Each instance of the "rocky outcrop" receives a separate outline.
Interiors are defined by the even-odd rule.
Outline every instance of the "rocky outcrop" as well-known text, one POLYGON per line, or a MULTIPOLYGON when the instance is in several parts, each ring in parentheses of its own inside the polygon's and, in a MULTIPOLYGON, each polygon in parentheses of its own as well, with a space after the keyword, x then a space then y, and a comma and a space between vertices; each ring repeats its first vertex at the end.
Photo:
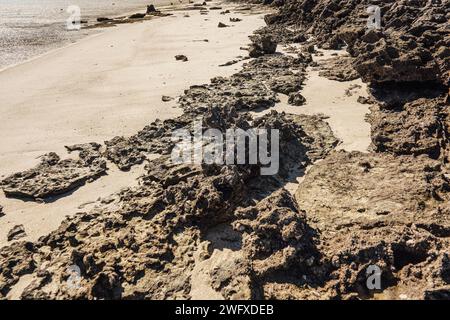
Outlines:
POLYGON ((0 182, 0 184, 6 196, 11 197, 34 199, 45 199, 63 194, 73 190, 83 185, 87 182, 94 180, 105 174, 107 169, 105 160, 101 158, 99 149, 100 145, 93 143, 92 144, 78 145, 66 148, 70 151, 76 150, 80 151, 78 160, 68 159, 61 160, 59 156, 55 153, 50 153, 41 157, 41 162, 35 167, 31 169, 11 175, 0 182))
POLYGON ((265 54, 272 54, 276 52, 277 44, 272 38, 271 36, 265 35, 255 35, 251 37, 252 43, 249 48, 249 56, 254 58, 259 57, 265 54))
MULTIPOLYGON (((242 112, 254 110, 260 110, 272 107, 279 101, 276 93, 290 93, 300 89, 305 78, 304 74, 308 61, 302 54, 297 58, 284 55, 271 55, 267 54, 250 61, 244 65, 242 70, 229 77, 218 77, 211 79, 209 84, 190 86, 178 100, 178 102, 184 111, 183 115, 174 119, 153 122, 135 135, 128 137, 117 137, 106 142, 106 156, 122 170, 129 170, 131 166, 142 163, 146 158, 146 154, 153 153, 169 154, 173 148, 172 133, 175 129, 188 128, 190 131, 194 121, 199 118, 204 118, 210 107, 214 110, 219 106, 233 115, 237 112, 242 112), (272 76, 277 73, 277 77, 272 76)), ((235 116, 227 117, 228 122, 235 116)))
MULTIPOLYGON (((256 32, 250 52, 253 57, 233 76, 212 78, 211 83, 189 87, 178 100, 184 114, 174 119, 153 122, 131 137, 117 137, 106 142, 106 151, 98 156, 100 147, 75 146, 70 149, 80 150, 80 161, 92 162, 110 160, 123 171, 146 161, 138 186, 126 188, 106 199, 100 199, 92 209, 67 218, 58 229, 33 243, 15 242, 0 250, 0 298, 4 298, 25 273, 33 278, 20 297, 28 299, 188 299, 206 295, 232 299, 447 299, 450 291, 450 231, 449 130, 450 126, 444 65, 448 62, 439 49, 446 40, 442 35, 442 9, 447 14, 448 6, 440 1, 383 1, 370 1, 382 7, 385 23, 382 31, 365 31, 367 1, 287 0, 273 3, 281 11, 267 17, 268 26, 256 32), (347 43, 350 57, 337 56, 320 64, 321 75, 333 80, 346 81, 361 76, 370 83, 371 97, 364 102, 371 102, 372 150, 366 153, 333 150, 338 143, 324 117, 268 112, 262 116, 255 112, 273 107, 278 101, 278 94, 289 94, 289 104, 300 105, 305 102, 301 93, 306 67, 312 63, 312 54, 318 55, 315 45, 337 48, 347 43), (200 122, 202 133, 209 129, 219 129, 222 134, 228 129, 276 129, 279 133, 279 169, 275 175, 261 176, 262 160, 249 164, 174 163, 169 156, 175 145, 171 135, 177 128, 193 134, 195 122, 200 122), (367 286, 368 275, 372 269, 381 271, 381 287, 374 290, 367 286), (291 47, 290 55, 276 53, 276 44, 304 43, 302 48, 291 47), (284 187, 302 177, 295 199, 284 187), (150 153, 158 153, 160 158, 152 159, 150 153), (411 41, 417 38, 417 47, 412 47, 411 41)), ((211 141, 204 139, 201 148, 211 148, 211 141)))
MULTIPOLYGON (((439 161, 433 160, 425 156, 416 157, 410 156, 396 156, 384 154, 374 154, 350 153, 342 151, 333 154, 323 161, 317 164, 308 172, 297 193, 297 199, 300 207, 309 212, 314 212, 315 224, 324 223, 328 225, 350 223, 354 220, 364 219, 375 221, 380 217, 384 220, 417 223, 425 219, 429 223, 438 222, 433 215, 444 208, 447 204, 450 197, 450 182, 441 171, 441 165, 439 161)), ((442 215, 443 224, 447 229, 450 217, 442 215)))
MULTIPOLYGON (((232 297, 237 291, 227 279, 238 276, 248 280, 249 297, 260 297, 259 283, 278 271, 306 265, 314 253, 308 249, 314 246, 312 238, 314 234, 305 223, 305 213, 299 211, 289 193, 282 189, 272 195, 267 193, 267 186, 277 189, 283 188, 285 174, 292 166, 288 163, 294 161, 303 168, 314 160, 325 156, 334 146, 336 142, 327 124, 317 117, 312 116, 290 117, 284 114, 273 112, 253 121, 256 128, 277 128, 280 132, 281 171, 279 175, 266 177, 259 175, 260 164, 246 165, 215 165, 175 164, 166 155, 151 161, 145 166, 145 174, 140 178, 139 186, 125 189, 114 195, 113 200, 104 202, 90 212, 81 213, 66 219, 57 231, 41 238, 33 247, 33 255, 26 251, 14 256, 9 255, 13 247, 5 248, 0 258, 0 266, 18 258, 29 267, 26 273, 32 273, 34 279, 22 294, 22 298, 95 298, 99 299, 136 298, 158 299, 179 298, 189 298, 191 290, 190 275, 196 264, 194 257, 209 230, 225 223, 231 225, 242 236, 242 254, 233 264, 236 268, 212 272, 209 282, 212 288, 222 293, 224 297, 232 297), (70 278, 71 270, 79 270, 78 278, 70 278), (256 203, 255 199, 266 199, 256 203)), ((246 116, 219 109, 209 111, 203 124, 208 127, 245 125, 246 116)), ((16 281, 18 277, 10 277, 0 282, 3 297, 16 281)))
MULTIPOLYGON (((399 291, 409 299, 424 299, 428 292, 448 285, 442 260, 446 261, 450 244, 449 180, 441 171, 440 163, 425 156, 420 157, 354 153, 341 151, 334 153, 311 168, 295 194, 299 207, 306 211, 309 225, 319 231, 321 244, 317 247, 323 256, 323 264, 326 259, 329 264, 330 280, 327 284, 330 293, 349 298, 353 296, 361 298, 371 298, 375 292, 368 291, 366 284, 366 273, 368 265, 377 265, 382 272, 383 297, 389 299, 399 299, 399 291)), ((303 297, 303 293, 294 290, 299 297, 303 297)))
POLYGON ((450 6, 447 1, 422 0, 416 1, 390 1, 347 0, 338 2, 331 0, 311 0, 305 1, 287 0, 277 13, 267 16, 265 21, 270 25, 295 27, 298 34, 310 33, 316 37, 317 43, 325 48, 339 48, 346 44, 350 53, 355 58, 354 67, 365 81, 376 83, 393 81, 397 82, 414 81, 432 81, 448 84, 450 72, 448 16, 450 12, 450 6), (381 15, 381 30, 368 30, 367 23, 369 16, 367 9, 374 4, 380 7, 381 15))
POLYGON ((23 225, 16 225, 8 232, 7 239, 9 241, 17 240, 21 238, 26 237, 26 233, 24 228, 23 225))
POLYGON ((31 273, 35 270, 36 266, 33 256, 36 252, 35 246, 29 242, 17 241, 8 246, 0 248, 0 298, 5 298, 10 289, 13 284, 17 283, 21 276, 31 273))
POLYGON ((354 58, 348 57, 344 57, 340 56, 336 57, 322 61, 319 64, 320 70, 319 75, 326 78, 330 80, 339 81, 351 81, 360 78, 360 76, 357 72, 353 67, 354 58))

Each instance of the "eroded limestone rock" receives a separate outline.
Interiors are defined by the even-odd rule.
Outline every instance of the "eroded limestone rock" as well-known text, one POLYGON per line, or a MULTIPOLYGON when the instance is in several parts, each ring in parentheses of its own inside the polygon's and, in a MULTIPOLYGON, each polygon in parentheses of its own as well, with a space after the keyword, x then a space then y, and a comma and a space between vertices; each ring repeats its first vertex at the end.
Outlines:
POLYGON ((35 199, 45 199, 51 197, 60 195, 73 190, 83 185, 87 182, 92 181, 107 173, 106 162, 101 157, 98 144, 87 144, 68 147, 68 151, 75 150, 80 150, 79 159, 67 159, 61 160, 59 156, 55 153, 50 153, 41 157, 41 162, 35 167, 31 169, 11 175, 0 182, 0 184, 6 196, 10 197, 35 199))

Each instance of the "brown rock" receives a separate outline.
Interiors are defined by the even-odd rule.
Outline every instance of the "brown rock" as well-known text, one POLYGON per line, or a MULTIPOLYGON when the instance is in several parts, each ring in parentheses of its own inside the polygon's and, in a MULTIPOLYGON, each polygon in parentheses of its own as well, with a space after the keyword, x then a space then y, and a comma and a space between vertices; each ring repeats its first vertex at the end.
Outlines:
POLYGON ((69 159, 61 160, 57 154, 51 153, 45 155, 41 157, 41 163, 31 169, 11 175, 0 182, 0 184, 6 196, 11 197, 36 199, 44 199, 66 193, 79 187, 86 183, 96 179, 105 174, 107 169, 105 160, 101 158, 101 155, 98 149, 101 146, 97 144, 86 144, 67 148, 70 150, 83 150, 79 152, 79 160, 69 159))
POLYGON ((187 56, 183 55, 176 55, 175 58, 177 61, 187 62, 188 60, 187 56))
POLYGON ((8 232, 7 239, 9 241, 17 240, 19 239, 27 236, 24 228, 23 225, 16 225, 8 232))

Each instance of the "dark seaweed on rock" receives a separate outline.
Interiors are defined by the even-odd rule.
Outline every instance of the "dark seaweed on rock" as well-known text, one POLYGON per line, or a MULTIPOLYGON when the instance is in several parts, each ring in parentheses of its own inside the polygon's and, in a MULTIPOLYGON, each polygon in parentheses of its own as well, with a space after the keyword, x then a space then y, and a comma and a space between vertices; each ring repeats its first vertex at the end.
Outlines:
POLYGON ((32 274, 34 281, 22 292, 22 298, 37 299, 81 298, 104 299, 190 299, 198 289, 197 278, 200 274, 207 285, 226 299, 360 299, 372 298, 445 299, 450 295, 450 185, 447 167, 450 157, 449 138, 450 116, 446 99, 445 75, 447 70, 445 20, 449 5, 441 1, 285 0, 272 3, 281 10, 265 19, 270 24, 257 32, 257 41, 267 36, 279 43, 305 42, 310 33, 317 39, 308 41, 296 58, 257 49, 259 57, 247 62, 241 71, 229 77, 213 78, 210 83, 189 88, 178 100, 185 114, 172 120, 153 122, 131 138, 118 137, 106 142, 106 156, 124 170, 147 159, 147 153, 163 153, 159 159, 148 161, 138 186, 123 189, 91 210, 66 219, 58 229, 34 243, 16 242, 0 250, 0 298, 5 297, 22 274, 32 274), (253 117, 247 112, 272 107, 278 102, 277 93, 289 94, 292 104, 302 104, 300 91, 314 49, 314 44, 334 49, 346 44, 352 57, 338 57, 328 62, 321 74, 340 81, 355 78, 355 69, 371 86, 372 98, 379 105, 373 106, 369 117, 374 150, 368 153, 333 151, 338 141, 322 117, 271 112, 261 117, 253 117), (259 176, 261 164, 245 165, 174 164, 168 156, 173 146, 171 135, 176 128, 192 129, 193 121, 201 116, 204 129, 255 128, 279 129, 280 133, 280 170, 276 176, 259 176), (365 30, 368 4, 381 5, 385 28, 378 32, 365 30), (382 271, 382 288, 376 291, 367 290, 367 269, 374 264, 382 271), (69 266, 79 267, 81 274, 79 286, 68 286, 69 266), (301 176, 303 180, 294 198, 283 188, 301 176))
POLYGON ((405 104, 400 108, 378 107, 374 107, 369 117, 372 133, 372 140, 376 151, 389 152, 400 155, 405 154, 410 154, 414 155, 427 154, 431 157, 437 159, 441 156, 442 149, 447 147, 445 141, 448 136, 448 132, 442 121, 442 115, 446 107, 440 98, 431 100, 422 98, 405 104))

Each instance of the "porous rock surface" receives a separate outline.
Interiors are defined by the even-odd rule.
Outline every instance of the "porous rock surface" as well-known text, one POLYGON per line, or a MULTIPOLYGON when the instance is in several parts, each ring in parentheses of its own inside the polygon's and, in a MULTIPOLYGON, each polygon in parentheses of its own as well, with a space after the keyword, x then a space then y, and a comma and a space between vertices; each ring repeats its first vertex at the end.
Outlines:
MULTIPOLYGON (((163 156, 148 163, 137 187, 125 189, 113 196, 114 201, 106 201, 96 209, 66 219, 58 229, 33 244, 20 242, 0 250, 0 266, 20 257, 23 268, 3 276, 1 293, 5 296, 25 268, 27 273, 32 273, 33 279, 22 294, 22 298, 92 298, 105 299, 128 298, 164 299, 173 298, 190 298, 192 271, 196 264, 195 255, 200 249, 209 230, 224 224, 231 226, 241 236, 240 257, 234 260, 232 270, 211 270, 208 284, 227 298, 233 297, 237 292, 230 280, 238 274, 249 281, 239 282, 239 286, 248 285, 248 298, 261 297, 259 283, 278 271, 288 268, 301 268, 314 254, 312 238, 314 234, 306 224, 305 213, 298 209, 292 197, 283 187, 283 172, 278 176, 259 176, 260 165, 217 165, 173 164, 169 157, 163 156), (82 274, 77 287, 67 284, 71 266, 77 266, 82 274), (271 185, 277 192, 266 194, 267 185, 271 185), (11 251, 15 253, 15 257, 10 256, 11 251)), ((257 128, 274 127, 280 130, 282 169, 290 169, 289 161, 302 157, 301 166, 305 166, 313 160, 326 155, 337 143, 330 129, 320 118, 313 116, 303 116, 297 119, 276 112, 272 112, 254 122, 257 128)), ((214 114, 215 120, 222 120, 228 112, 214 114)), ((206 249, 202 259, 209 259, 211 252, 206 249)), ((234 119, 241 124, 245 119, 234 119)))
POLYGON ((448 84, 450 73, 450 57, 449 53, 450 43, 448 22, 450 10, 449 1, 437 0, 400 1, 394 0, 383 1, 355 0, 336 1, 332 0, 310 0, 304 1, 286 0, 278 12, 267 16, 265 21, 270 25, 282 26, 294 28, 297 34, 313 34, 316 38, 316 42, 325 48, 337 49, 347 44, 349 51, 355 59, 354 66, 364 81, 373 82, 434 81, 448 84), (381 11, 381 30, 368 30, 367 23, 369 16, 367 9, 373 5, 379 6, 381 11))
POLYGON ((448 4, 442 1, 288 0, 274 2, 279 12, 266 17, 268 26, 257 31, 252 39, 258 45, 256 57, 245 64, 242 70, 231 76, 214 78, 210 83, 191 87, 178 99, 184 115, 174 119, 151 123, 132 137, 118 137, 106 142, 105 157, 124 170, 147 161, 138 186, 126 188, 106 199, 100 200, 94 208, 66 219, 58 229, 34 243, 19 241, 0 249, 0 297, 4 299, 24 273, 33 277, 22 293, 21 298, 160 299, 216 298, 237 299, 450 299, 450 256, 449 116, 446 80, 448 75, 447 36, 444 18, 448 17, 448 4), (288 94, 292 104, 302 104, 301 93, 307 65, 313 65, 311 55, 317 54, 315 46, 338 49, 345 44, 351 57, 338 56, 321 64, 322 76, 339 81, 354 79, 357 72, 370 86, 372 106, 368 120, 371 124, 372 148, 368 153, 333 151, 338 142, 323 117, 270 112, 263 116, 253 116, 248 112, 272 108, 278 101, 278 94, 288 94), (254 128, 278 129, 280 133, 280 171, 274 176, 260 176, 262 164, 238 165, 175 164, 168 157, 175 144, 171 139, 173 130, 184 129, 191 132, 200 115, 203 129, 254 128), (383 30, 371 31, 365 29, 368 4, 380 5, 383 15, 383 30), (292 47, 291 54, 273 53, 273 43, 262 50, 261 38, 288 45, 301 43, 303 48, 292 47), (374 265, 382 271, 381 288, 373 291, 367 285, 367 270, 374 265), (303 177, 294 198, 285 188, 287 182, 296 182, 296 177, 303 177), (148 153, 162 154, 158 159, 149 160, 148 153), (73 279, 73 266, 81 272, 73 279))
POLYGON ((34 199, 44 199, 65 193, 75 189, 87 182, 95 180, 106 173, 106 162, 100 157, 100 145, 94 143, 81 145, 72 146, 66 147, 70 151, 80 151, 79 155, 79 159, 67 159, 61 160, 57 154, 52 152, 41 157, 41 162, 34 168, 21 172, 16 173, 0 181, 0 185, 6 196, 11 197, 34 199))

